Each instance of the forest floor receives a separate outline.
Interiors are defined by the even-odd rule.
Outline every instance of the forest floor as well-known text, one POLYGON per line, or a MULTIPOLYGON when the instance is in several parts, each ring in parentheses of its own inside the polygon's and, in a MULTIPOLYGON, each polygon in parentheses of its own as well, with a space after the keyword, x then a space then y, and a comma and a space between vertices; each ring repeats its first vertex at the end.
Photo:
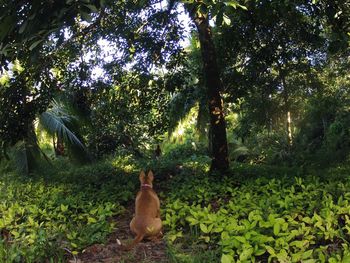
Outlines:
POLYGON ((82 253, 78 255, 75 259, 71 259, 68 263, 137 263, 147 263, 156 262, 163 263, 168 262, 166 250, 166 245, 164 240, 151 241, 143 240, 131 251, 122 251, 118 243, 127 244, 131 242, 134 238, 134 236, 130 230, 129 224, 133 216, 134 210, 134 203, 130 203, 126 208, 123 214, 113 219, 116 224, 117 230, 109 236, 106 244, 95 244, 84 249, 82 253))

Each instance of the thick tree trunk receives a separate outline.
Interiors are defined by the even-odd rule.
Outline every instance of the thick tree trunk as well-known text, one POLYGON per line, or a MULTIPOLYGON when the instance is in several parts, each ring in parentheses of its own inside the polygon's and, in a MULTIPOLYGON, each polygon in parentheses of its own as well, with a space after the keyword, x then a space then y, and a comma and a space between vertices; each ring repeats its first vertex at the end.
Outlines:
POLYGON ((228 152, 226 133, 226 124, 223 111, 223 104, 220 92, 222 89, 222 83, 220 78, 215 49, 212 37, 211 27, 209 25, 208 17, 197 13, 191 15, 192 18, 196 26, 199 36, 202 57, 204 77, 205 78, 208 98, 209 111, 210 119, 211 135, 212 157, 211 170, 225 171, 229 167, 228 152))

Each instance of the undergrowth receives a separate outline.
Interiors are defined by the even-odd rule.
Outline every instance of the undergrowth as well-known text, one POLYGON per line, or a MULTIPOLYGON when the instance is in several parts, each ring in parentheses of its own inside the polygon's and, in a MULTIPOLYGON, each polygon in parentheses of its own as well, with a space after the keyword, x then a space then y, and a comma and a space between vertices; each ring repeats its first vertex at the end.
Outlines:
POLYGON ((212 262, 350 262, 350 193, 349 166, 343 165, 325 170, 261 165, 233 164, 227 175, 217 174, 208 175, 210 160, 202 149, 195 150, 192 145, 164 154, 160 159, 156 160, 150 158, 136 159, 126 154, 119 157, 110 157, 100 162, 80 167, 69 164, 66 160, 56 160, 52 165, 44 164, 36 173, 24 178, 12 173, 8 167, 3 167, 0 179, 0 262, 64 262, 91 244, 105 242, 108 235, 118 228, 118 223, 112 218, 123 212, 123 205, 134 199, 135 193, 139 187, 138 176, 140 169, 153 169, 155 173, 155 188, 160 196, 168 258, 170 262, 201 263, 212 262))
POLYGON ((134 196, 135 188, 137 184, 137 174, 127 158, 122 159, 115 159, 78 168, 71 166, 64 161, 56 162, 54 166, 48 166, 30 177, 21 177, 11 173, 3 174, 0 179, 0 262, 42 262, 49 259, 55 262, 65 262, 65 258, 76 255, 89 245, 95 243, 102 243, 106 241, 108 234, 112 233, 119 225, 110 218, 123 212, 123 205, 134 196))
MULTIPOLYGON (((211 251, 218 255, 214 261, 210 255, 205 259, 200 262, 220 262, 224 263, 235 262, 350 262, 350 192, 349 167, 335 168, 324 171, 311 171, 307 172, 296 168, 264 166, 235 165, 228 176, 221 177, 209 176, 204 172, 198 172, 198 168, 185 170, 169 183, 163 213, 164 223, 167 229, 167 239, 173 248, 171 256, 173 262, 198 262, 194 259, 211 251), (182 255, 185 251, 190 254, 199 249, 198 253, 192 256, 192 261, 182 255)), ((208 164, 204 164, 201 171, 205 171, 208 164)))

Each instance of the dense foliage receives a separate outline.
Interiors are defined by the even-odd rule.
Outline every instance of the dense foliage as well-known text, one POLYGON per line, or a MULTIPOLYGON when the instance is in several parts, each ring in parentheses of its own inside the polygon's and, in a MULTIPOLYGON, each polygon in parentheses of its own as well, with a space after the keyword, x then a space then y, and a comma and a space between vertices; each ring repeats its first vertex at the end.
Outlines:
POLYGON ((79 168, 71 167, 63 171, 61 165, 66 166, 66 161, 61 161, 48 173, 42 173, 30 180, 15 176, 4 169, 1 178, 1 215, 0 220, 2 232, 0 259, 5 262, 30 262, 35 260, 54 259, 63 261, 68 257, 78 256, 88 245, 105 241, 108 235, 120 227, 113 217, 123 212, 123 206, 133 199, 138 185, 138 167, 152 167, 156 170, 156 182, 159 196, 162 200, 162 214, 168 246, 168 257, 171 262, 231 262, 301 262, 346 262, 350 252, 347 243, 349 232, 349 200, 348 183, 349 166, 325 170, 255 165, 235 165, 227 176, 219 180, 214 176, 208 176, 210 159, 204 155, 202 149, 194 150, 192 143, 168 151, 157 162, 147 158, 137 160, 128 155, 108 159, 100 163, 79 168))
POLYGON ((349 234, 349 205, 348 180, 343 178, 348 176, 347 172, 334 170, 323 174, 312 175, 300 173, 297 169, 275 169, 267 167, 262 169, 245 166, 238 166, 232 171, 241 175, 239 182, 231 177, 224 178, 218 182, 213 178, 205 176, 198 166, 189 166, 195 167, 194 172, 190 177, 185 172, 170 183, 170 188, 177 189, 166 196, 167 204, 164 210, 165 223, 169 228, 169 240, 173 242, 180 242, 182 249, 187 247, 194 248, 204 243, 206 248, 217 249, 221 252, 221 262, 327 262, 347 262, 350 255, 350 249, 347 242, 349 234))
POLYGON ((128 165, 128 158, 121 160, 117 159, 112 162, 106 162, 80 168, 73 167, 62 169, 67 163, 59 163, 48 172, 37 178, 29 180, 15 176, 11 172, 1 176, 0 190, 0 227, 1 231, 0 246, 0 262, 38 262, 47 259, 63 260, 68 255, 76 255, 88 245, 98 242, 104 242, 108 234, 114 231, 117 223, 110 218, 123 212, 122 205, 132 197, 136 186, 136 177, 132 166, 128 165))
POLYGON ((23 0, 0 2, 0 262, 62 262, 79 257, 89 245, 107 242, 109 235, 122 228, 115 219, 131 207, 138 184, 137 175, 140 169, 154 169, 161 201, 168 261, 177 262, 350 262, 349 156, 350 152, 350 5, 348 0, 229 0, 139 0, 64 0, 60 1, 23 0))

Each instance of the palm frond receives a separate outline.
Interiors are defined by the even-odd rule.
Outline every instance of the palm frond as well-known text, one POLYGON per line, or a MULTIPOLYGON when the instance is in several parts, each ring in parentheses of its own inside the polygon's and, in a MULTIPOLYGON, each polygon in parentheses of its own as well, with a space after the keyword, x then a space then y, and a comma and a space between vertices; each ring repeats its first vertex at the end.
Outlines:
POLYGON ((51 102, 51 108, 39 116, 39 124, 52 136, 56 134, 62 138, 66 141, 78 146, 83 149, 85 149, 85 146, 83 144, 70 128, 68 127, 71 123, 77 119, 68 113, 60 104, 55 101, 51 102))
POLYGON ((196 102, 196 100, 191 98, 186 98, 186 94, 178 93, 178 94, 174 96, 170 103, 170 108, 169 115, 170 119, 169 126, 168 131, 169 129, 169 136, 174 132, 179 122, 180 122, 187 116, 191 109, 195 106, 196 102))

